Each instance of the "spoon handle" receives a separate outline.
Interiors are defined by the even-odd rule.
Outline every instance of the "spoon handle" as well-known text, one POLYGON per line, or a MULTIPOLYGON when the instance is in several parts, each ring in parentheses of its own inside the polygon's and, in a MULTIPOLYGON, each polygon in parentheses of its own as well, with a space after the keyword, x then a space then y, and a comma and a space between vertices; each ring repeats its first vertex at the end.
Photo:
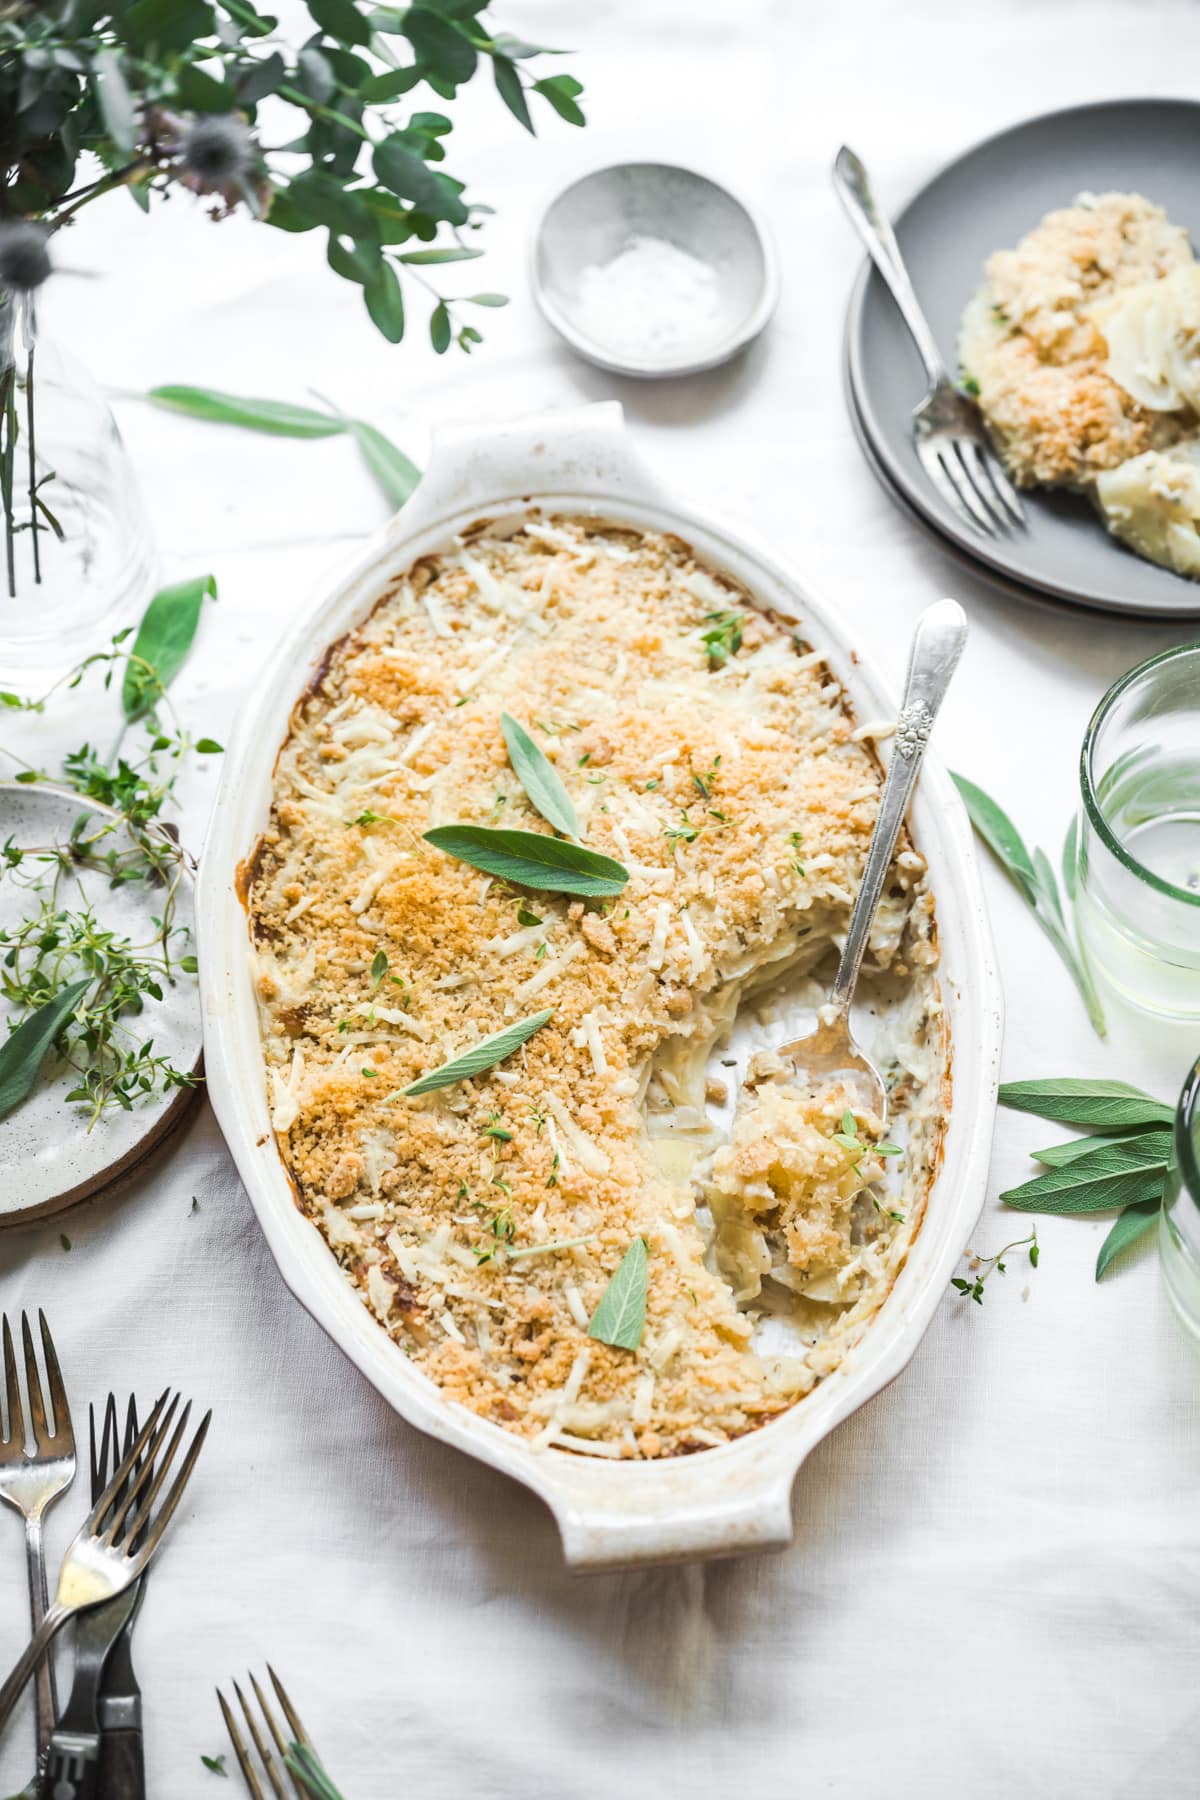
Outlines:
POLYGON ((930 328, 918 301, 890 222, 877 204, 865 166, 850 148, 842 145, 834 164, 834 183, 843 206, 892 296, 922 358, 931 388, 947 382, 950 378, 930 328))
POLYGON ((965 612, 955 600, 946 598, 932 604, 919 616, 912 644, 903 699, 874 831, 829 1003, 842 1015, 848 1011, 870 932, 911 794, 919 773, 930 732, 965 645, 967 628, 965 612))

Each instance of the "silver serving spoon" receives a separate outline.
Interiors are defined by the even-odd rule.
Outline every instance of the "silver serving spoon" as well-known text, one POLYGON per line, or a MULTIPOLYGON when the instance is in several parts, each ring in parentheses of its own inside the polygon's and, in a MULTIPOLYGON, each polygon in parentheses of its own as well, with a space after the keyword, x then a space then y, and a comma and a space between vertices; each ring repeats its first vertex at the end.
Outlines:
POLYGON ((920 770, 930 731, 962 652, 967 629, 965 612, 955 600, 947 598, 931 604, 919 617, 912 643, 904 693, 874 831, 833 986, 812 1033, 782 1046, 777 1054, 793 1063, 796 1076, 809 1082, 843 1078, 865 1109, 886 1123, 888 1108, 887 1091, 879 1071, 855 1041, 850 1026, 850 1006, 868 939, 910 797, 920 770))

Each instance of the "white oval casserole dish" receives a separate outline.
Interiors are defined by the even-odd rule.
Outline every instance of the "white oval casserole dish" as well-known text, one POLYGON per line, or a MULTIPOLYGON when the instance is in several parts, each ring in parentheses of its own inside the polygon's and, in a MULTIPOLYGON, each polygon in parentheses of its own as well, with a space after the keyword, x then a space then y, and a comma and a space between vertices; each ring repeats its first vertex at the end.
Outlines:
POLYGON ((757 1431, 702 1454, 650 1462, 613 1462, 551 1449, 533 1453, 521 1439, 443 1397, 381 1329, 344 1276, 318 1230, 299 1210, 272 1132, 237 870, 269 820, 274 765, 294 704, 332 644, 368 614, 388 580, 478 518, 530 507, 597 515, 682 536, 706 559, 729 570, 763 604, 798 619, 841 679, 860 718, 894 718, 895 703, 870 666, 853 653, 841 620, 798 577, 745 531, 687 508, 665 490, 633 450, 616 404, 442 434, 421 485, 406 507, 370 544, 346 578, 292 632, 250 693, 224 767, 199 877, 197 912, 208 1086, 214 1108, 272 1253, 293 1293, 396 1410, 409 1422, 516 1478, 543 1497, 557 1520, 568 1565, 581 1570, 779 1548, 792 1539, 791 1490, 797 1469, 821 1438, 904 1369, 932 1317, 982 1207, 990 1151, 1002 1029, 1002 1000, 968 821, 953 784, 933 756, 926 762, 914 806, 913 833, 930 866, 941 948, 940 978, 950 1027, 954 1103, 923 1226, 879 1315, 837 1368, 810 1395, 757 1431))

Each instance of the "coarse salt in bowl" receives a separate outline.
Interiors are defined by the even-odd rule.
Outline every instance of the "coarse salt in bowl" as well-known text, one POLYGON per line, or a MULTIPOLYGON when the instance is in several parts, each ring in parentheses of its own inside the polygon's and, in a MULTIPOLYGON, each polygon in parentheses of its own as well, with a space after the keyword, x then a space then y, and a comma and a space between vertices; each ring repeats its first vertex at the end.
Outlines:
POLYGON ((531 280, 544 316, 578 352, 603 368, 644 378, 694 373, 726 361, 759 333, 775 309, 779 284, 774 251, 767 234, 746 205, 717 183, 686 169, 659 163, 630 163, 598 170, 571 183, 550 202, 534 234, 531 280))

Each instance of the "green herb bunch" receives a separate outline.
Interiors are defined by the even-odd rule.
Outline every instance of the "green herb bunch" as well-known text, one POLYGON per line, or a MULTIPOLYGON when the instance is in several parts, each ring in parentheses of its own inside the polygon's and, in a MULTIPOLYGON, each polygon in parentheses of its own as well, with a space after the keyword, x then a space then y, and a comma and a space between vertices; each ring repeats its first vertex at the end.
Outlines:
POLYGON ((288 42, 276 19, 245 0, 10 0, 0 8, 0 168, 2 175, 0 282, 10 294, 39 286, 50 265, 27 220, 53 234, 100 197, 124 188, 141 207, 182 188, 207 198, 216 219, 242 207, 280 231, 320 234, 333 272, 361 287, 371 320, 392 343, 405 335, 405 291, 416 281, 430 294, 429 337, 440 354, 454 341, 468 351, 481 335, 455 308, 504 304, 492 293, 449 299, 430 285, 429 266, 476 258, 482 251, 466 241, 490 209, 467 201, 463 184, 444 168, 452 120, 426 99, 451 104, 481 66, 489 66, 500 98, 523 127, 534 133, 534 106, 542 105, 573 125, 583 125, 579 82, 566 73, 533 74, 530 65, 556 53, 492 29, 478 0, 424 0, 402 7, 374 6, 362 0, 306 0, 313 31, 300 43, 288 42))
POLYGON ((157 1052, 143 1022, 148 1001, 162 1001, 167 986, 197 974, 187 930, 178 920, 177 897, 187 858, 163 813, 187 756, 221 752, 211 738, 193 739, 180 727, 165 690, 188 654, 206 597, 215 597, 215 583, 208 575, 163 590, 152 600, 131 645, 132 629, 116 634, 109 649, 91 656, 46 694, 34 700, 0 691, 0 704, 11 711, 42 713, 58 688, 76 689, 91 672, 101 673, 105 689, 118 685, 123 724, 107 757, 89 743, 66 755, 57 773, 36 769, 4 750, 17 784, 46 784, 88 800, 64 840, 32 846, 9 838, 0 850, 0 878, 25 890, 21 919, 0 933, 0 996, 9 1011, 10 1035, 0 1048, 0 1118, 30 1093, 50 1050, 75 1073, 67 1098, 86 1107, 91 1127, 109 1107, 128 1110, 149 1094, 194 1085, 196 1077, 157 1052), (110 888, 141 883, 151 894, 153 933, 145 942, 134 942, 105 924, 79 883, 84 871, 101 875, 110 888), (126 748, 131 730, 139 741, 126 748))

